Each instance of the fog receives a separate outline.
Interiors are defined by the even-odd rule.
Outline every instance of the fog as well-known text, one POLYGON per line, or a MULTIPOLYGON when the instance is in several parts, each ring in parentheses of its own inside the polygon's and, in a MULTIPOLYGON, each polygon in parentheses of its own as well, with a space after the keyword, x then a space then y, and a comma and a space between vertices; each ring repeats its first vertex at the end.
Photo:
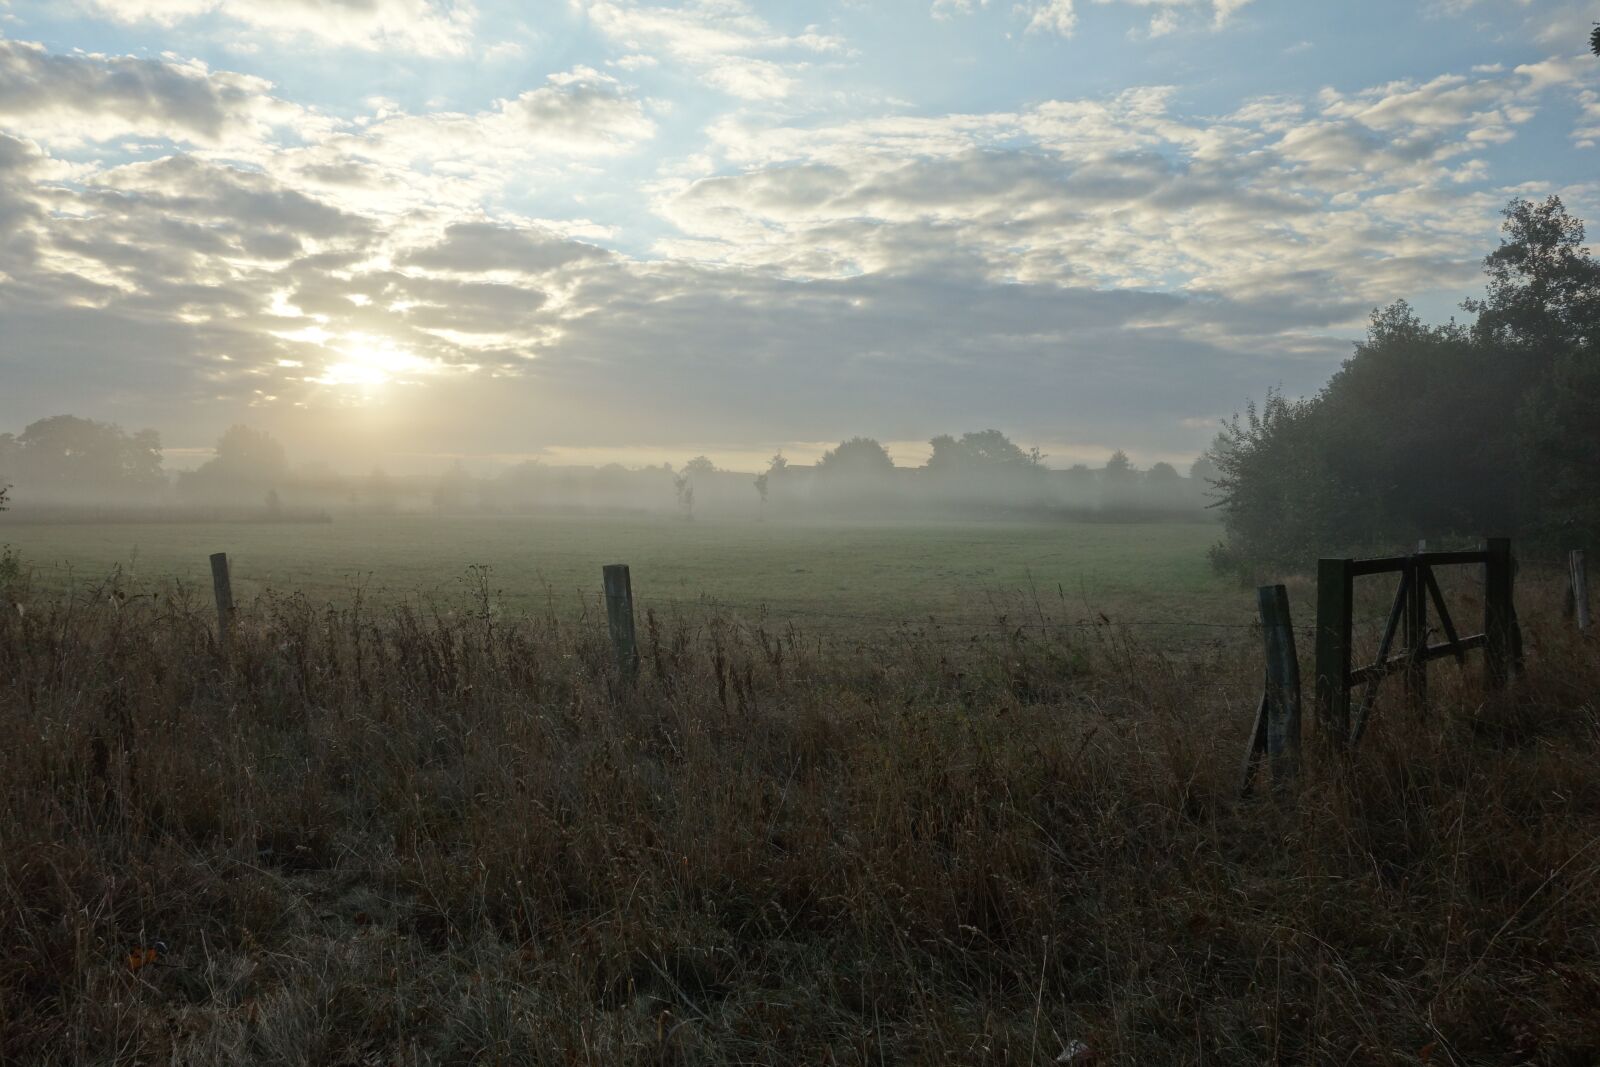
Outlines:
POLYGON ((1025 450, 995 429, 934 437, 928 461, 918 466, 897 465, 882 444, 859 436, 830 449, 815 463, 791 463, 779 452, 757 470, 722 470, 703 455, 657 465, 456 462, 441 474, 391 474, 380 466, 351 470, 337 457, 300 456, 269 433, 241 424, 224 433, 211 456, 192 470, 171 469, 164 458, 158 431, 137 431, 74 416, 53 416, 0 436, 0 486, 10 486, 9 509, 0 521, 145 521, 211 519, 271 521, 330 521, 342 514, 660 514, 688 522, 700 519, 782 521, 867 518, 1198 517, 1206 514, 1215 469, 1204 456, 1188 473, 1162 462, 1142 470, 1118 450, 1101 465, 1052 466, 1038 450, 1025 450))

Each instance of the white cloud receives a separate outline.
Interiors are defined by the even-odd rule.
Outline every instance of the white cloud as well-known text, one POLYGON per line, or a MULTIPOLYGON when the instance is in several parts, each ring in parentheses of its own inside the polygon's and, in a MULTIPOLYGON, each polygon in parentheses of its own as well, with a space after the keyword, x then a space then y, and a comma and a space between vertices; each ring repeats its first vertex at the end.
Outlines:
POLYGON ((1045 0, 1025 10, 1028 17, 1027 32, 1053 32, 1065 37, 1070 37, 1075 29, 1077 19, 1073 0, 1045 0))
POLYGON ((593 26, 606 37, 636 53, 665 56, 702 70, 708 82, 731 95, 752 100, 779 99, 793 88, 793 74, 804 62, 794 57, 844 52, 843 41, 812 28, 793 35, 780 33, 740 0, 700 0, 675 7, 644 5, 624 0, 580 0, 593 26))
POLYGON ((98 13, 124 23, 150 21, 166 26, 205 16, 217 17, 282 38, 299 38, 329 45, 447 55, 465 55, 471 42, 476 10, 471 0, 85 0, 98 13))
POLYGON ((249 75, 210 71, 199 61, 80 53, 50 53, 39 45, 0 38, 0 124, 53 144, 101 141, 130 135, 163 137, 180 141, 218 143, 225 140, 263 136, 269 126, 294 122, 314 133, 321 123, 310 113, 271 97, 271 83, 249 75))

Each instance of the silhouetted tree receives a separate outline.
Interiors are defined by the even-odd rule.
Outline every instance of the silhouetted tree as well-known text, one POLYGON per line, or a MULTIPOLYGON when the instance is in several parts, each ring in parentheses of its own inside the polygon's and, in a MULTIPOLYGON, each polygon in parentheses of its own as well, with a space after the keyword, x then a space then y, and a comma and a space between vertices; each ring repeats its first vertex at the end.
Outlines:
POLYGON ((261 500, 263 489, 281 487, 288 475, 288 464, 283 446, 268 433, 245 425, 233 425, 221 436, 216 444, 214 457, 193 471, 180 477, 179 489, 187 495, 242 504, 261 500))
POLYGON ((1042 455, 1036 450, 1025 452, 1000 431, 992 429, 966 433, 959 439, 946 434, 931 439, 932 452, 926 466, 930 472, 940 474, 980 471, 1021 470, 1042 465, 1042 455))
POLYGON ((686 466, 683 472, 677 473, 672 476, 675 493, 682 518, 687 521, 693 519, 694 491, 690 473, 686 466))
POLYGON ((817 465, 818 476, 888 477, 894 473, 893 461, 884 447, 874 439, 859 436, 842 442, 835 448, 824 453, 817 465))
POLYGON ((715 473, 717 469, 709 458, 703 455, 699 455, 689 460, 684 467, 684 472, 691 478, 708 476, 715 473))
POLYGON ((1583 245, 1583 225, 1553 196, 1539 204, 1514 199, 1505 210, 1504 240, 1485 260, 1486 296, 1463 305, 1478 316, 1473 325, 1427 325, 1403 300, 1377 311, 1354 354, 1314 398, 1292 402, 1270 393, 1261 408, 1232 421, 1211 453, 1221 472, 1217 482, 1229 543, 1219 555, 1228 566, 1306 567, 1317 555, 1397 547, 1421 537, 1480 536, 1491 530, 1569 541, 1600 535, 1600 509, 1592 502, 1600 470, 1600 301, 1600 268, 1583 245))
POLYGON ((89 491, 105 494, 152 491, 165 485, 160 438, 154 430, 144 430, 130 435, 115 425, 69 415, 60 415, 34 421, 15 437, 6 437, 0 456, 12 469, 19 484, 26 485, 34 496, 66 495, 89 491))

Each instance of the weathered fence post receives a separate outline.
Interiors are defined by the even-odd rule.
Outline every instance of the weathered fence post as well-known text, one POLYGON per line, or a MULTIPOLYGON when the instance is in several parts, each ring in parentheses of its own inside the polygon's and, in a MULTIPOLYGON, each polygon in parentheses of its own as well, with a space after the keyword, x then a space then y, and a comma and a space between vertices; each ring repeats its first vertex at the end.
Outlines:
POLYGON ((603 571, 604 587, 609 628, 619 667, 625 679, 631 682, 636 677, 639 661, 636 638, 634 610, 629 567, 625 564, 604 565, 603 571))
POLYGON ((1258 602, 1264 635, 1267 669, 1266 703, 1267 709, 1266 749, 1271 778, 1276 785, 1295 777, 1300 767, 1302 695, 1300 673, 1286 587, 1280 584, 1258 588, 1258 602))
POLYGON ((228 557, 224 551, 210 555, 210 561, 219 626, 219 635, 225 636, 231 631, 234 614, 234 602, 232 592, 228 557))
POLYGON ((1568 586, 1567 595, 1570 615, 1574 616, 1580 632, 1587 632, 1591 624, 1591 617, 1586 575, 1585 552, 1581 549, 1573 549, 1568 554, 1568 586))
POLYGON ((1503 688, 1519 665, 1515 630, 1516 624, 1514 606, 1514 574, 1510 540, 1506 538, 1489 538, 1486 545, 1485 582, 1485 657, 1486 684, 1491 689, 1503 688))
POLYGON ((1412 707, 1420 709, 1427 705, 1427 690, 1428 604, 1425 566, 1413 556, 1408 562, 1402 576, 1405 586, 1404 618, 1406 658, 1404 679, 1407 696, 1412 707))
POLYGON ((1315 662, 1315 699, 1319 720, 1339 747, 1348 743, 1350 726, 1350 688, 1353 584, 1352 561, 1348 559, 1320 559, 1318 566, 1315 662))

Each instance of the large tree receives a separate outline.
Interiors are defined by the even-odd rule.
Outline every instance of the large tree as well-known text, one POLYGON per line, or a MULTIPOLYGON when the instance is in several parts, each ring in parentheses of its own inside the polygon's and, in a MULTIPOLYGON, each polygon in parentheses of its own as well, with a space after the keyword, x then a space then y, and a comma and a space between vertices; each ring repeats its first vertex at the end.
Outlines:
POLYGON ((19 434, 0 443, 0 456, 11 474, 34 498, 89 499, 83 495, 118 496, 151 492, 164 486, 160 437, 153 429, 127 434, 119 426, 69 415, 58 415, 34 421, 19 434))
POLYGON ((216 444, 215 456, 180 481, 180 488, 187 493, 209 499, 238 503, 253 503, 263 499, 266 492, 282 485, 288 477, 289 466, 283 446, 270 433, 245 425, 234 425, 223 434, 216 444))
POLYGON ((1366 338, 1317 396, 1296 402, 1271 394, 1263 405, 1232 421, 1211 453, 1229 540, 1221 558, 1240 565, 1306 566, 1316 554, 1399 546, 1421 537, 1476 536, 1497 533, 1574 542, 1600 533, 1593 487, 1600 483, 1600 298, 1600 268, 1583 245, 1584 227, 1553 197, 1539 204, 1514 199, 1505 210, 1504 240, 1485 260, 1486 295, 1463 306, 1477 317, 1471 325, 1426 325, 1403 300, 1373 313, 1366 338))

